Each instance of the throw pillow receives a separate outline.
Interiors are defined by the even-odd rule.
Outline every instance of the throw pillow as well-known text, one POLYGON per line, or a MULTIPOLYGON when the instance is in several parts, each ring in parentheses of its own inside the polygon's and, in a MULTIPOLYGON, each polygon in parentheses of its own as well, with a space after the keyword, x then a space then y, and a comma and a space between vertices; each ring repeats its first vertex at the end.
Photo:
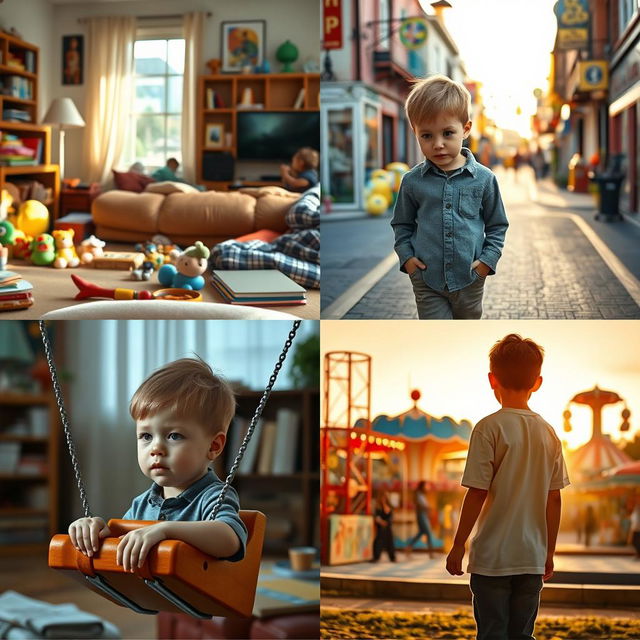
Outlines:
POLYGON ((139 193, 143 191, 148 184, 149 184, 155 181, 148 176, 131 171, 127 172, 119 172, 113 169, 114 181, 116 185, 117 189, 136 192, 139 193))
POLYGON ((171 181, 164 181, 160 182, 156 182, 148 184, 143 191, 168 195, 167 194, 182 192, 180 193, 199 193, 200 191, 191 185, 183 183, 171 181))

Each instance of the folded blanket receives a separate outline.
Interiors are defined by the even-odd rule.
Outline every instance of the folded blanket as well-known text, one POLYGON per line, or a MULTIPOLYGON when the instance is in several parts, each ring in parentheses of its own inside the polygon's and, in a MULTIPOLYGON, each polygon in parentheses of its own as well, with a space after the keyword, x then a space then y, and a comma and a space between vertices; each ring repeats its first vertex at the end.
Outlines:
POLYGON ((291 232, 283 235, 270 243, 259 240, 252 240, 248 242, 240 242, 236 240, 228 240, 214 246, 211 251, 210 266, 215 269, 278 269, 300 285, 309 288, 320 288, 320 187, 317 185, 304 193, 300 199, 290 208, 285 217, 285 221, 291 232))
POLYGON ((72 604, 53 605, 24 596, 14 591, 5 591, 0 597, 0 638, 14 640, 27 640, 43 638, 73 640, 77 638, 118 639, 122 637, 117 627, 93 615, 82 611, 72 604))

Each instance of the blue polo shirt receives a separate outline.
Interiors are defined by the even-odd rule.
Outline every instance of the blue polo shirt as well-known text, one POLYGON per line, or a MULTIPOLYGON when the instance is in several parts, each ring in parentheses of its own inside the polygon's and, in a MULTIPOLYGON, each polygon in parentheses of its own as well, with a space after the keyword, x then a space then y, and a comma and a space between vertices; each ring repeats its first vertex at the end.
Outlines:
MULTIPOLYGON (((125 514, 122 519, 141 520, 198 521, 207 520, 219 495, 224 484, 211 470, 178 496, 165 499, 162 494, 162 488, 154 482, 149 490, 134 498, 131 506, 125 514)), ((247 539, 247 530, 238 513, 239 509, 239 501, 237 493, 233 487, 229 487, 226 492, 224 500, 216 518, 228 524, 236 533, 240 542, 240 549, 232 556, 222 559, 230 561, 240 561, 244 556, 247 539)))
POLYGON ((391 223, 395 234, 395 249, 400 261, 400 269, 405 272, 404 263, 411 257, 418 257, 428 267, 419 272, 427 286, 438 291, 456 291, 468 286, 480 277, 470 266, 477 259, 491 268, 490 275, 494 274, 501 254, 508 223, 496 177, 491 170, 478 163, 468 149, 460 150, 466 158, 464 166, 446 173, 426 159, 404 175, 398 194, 391 223))

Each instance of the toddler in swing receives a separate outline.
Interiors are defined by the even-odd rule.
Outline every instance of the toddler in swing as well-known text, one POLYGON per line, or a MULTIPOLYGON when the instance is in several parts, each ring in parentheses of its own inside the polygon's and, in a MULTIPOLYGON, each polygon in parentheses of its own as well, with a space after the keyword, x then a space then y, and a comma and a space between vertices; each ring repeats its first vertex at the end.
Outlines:
MULTIPOLYGON (((224 484, 209 467, 224 449, 227 430, 235 412, 235 397, 228 383, 200 359, 185 358, 170 363, 151 374, 134 393, 128 410, 136 423, 138 464, 143 473, 153 481, 152 486, 134 499, 123 519, 161 521, 132 531, 122 536, 117 548, 117 562, 128 572, 142 566, 150 550, 164 539, 175 539, 187 542, 207 554, 230 561, 238 561, 244 557, 248 531, 239 516, 239 501, 235 489, 228 487, 221 508, 213 521, 208 518, 224 484)), ((76 548, 90 558, 100 549, 100 539, 111 535, 109 528, 101 517, 85 517, 72 522, 68 535, 76 548)))

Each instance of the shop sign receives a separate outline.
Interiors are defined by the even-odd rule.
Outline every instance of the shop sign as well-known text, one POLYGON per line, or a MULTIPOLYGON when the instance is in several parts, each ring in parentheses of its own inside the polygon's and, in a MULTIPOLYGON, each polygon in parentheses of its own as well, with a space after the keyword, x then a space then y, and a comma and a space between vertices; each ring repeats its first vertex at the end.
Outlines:
POLYGON ((640 81, 640 42, 638 42, 624 57, 611 73, 610 94, 612 100, 622 96, 627 90, 640 81))
POLYGON ((589 11, 588 0, 558 0, 553 8, 556 15, 558 32, 557 30, 556 48, 560 50, 585 49, 588 47, 590 14, 589 11))
POLYGON ((578 90, 582 92, 587 92, 599 90, 603 90, 608 88, 608 66, 606 61, 602 60, 587 60, 578 62, 578 76, 579 74, 578 90))
POLYGON ((414 50, 423 46, 426 42, 428 33, 426 20, 419 17, 406 18, 401 22, 399 30, 399 37, 402 44, 409 50, 414 50))
POLYGON ((323 43, 322 45, 325 50, 332 49, 341 49, 343 45, 342 3, 342 0, 323 0, 323 43))

